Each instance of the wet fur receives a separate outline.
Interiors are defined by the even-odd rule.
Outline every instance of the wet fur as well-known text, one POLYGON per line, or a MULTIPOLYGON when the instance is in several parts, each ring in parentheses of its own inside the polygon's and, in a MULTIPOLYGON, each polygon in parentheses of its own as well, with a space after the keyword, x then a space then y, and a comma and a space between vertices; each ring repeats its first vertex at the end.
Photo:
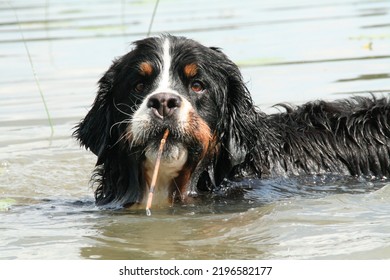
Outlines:
MULTIPOLYGON (((186 180, 186 191, 191 194, 211 191, 222 184, 225 179, 237 179, 250 176, 259 178, 311 174, 336 173, 355 176, 363 175, 381 177, 390 177, 390 106, 387 98, 377 99, 373 97, 355 97, 351 99, 331 102, 319 101, 312 102, 296 107, 284 104, 278 105, 284 112, 278 114, 266 115, 254 105, 237 66, 218 49, 205 47, 194 41, 179 37, 169 36, 183 61, 196 61, 200 70, 206 72, 210 80, 208 92, 208 96, 192 100, 194 106, 198 111, 195 120, 210 129, 208 147, 203 147, 195 134, 199 130, 198 125, 193 124, 193 136, 183 136, 184 145, 189 149, 189 159, 184 168, 182 180, 186 180)), ((77 127, 74 134, 81 144, 98 156, 94 178, 97 184, 95 195, 97 205, 126 206, 141 201, 146 187, 145 178, 142 168, 145 157, 144 147, 130 145, 126 135, 126 126, 141 100, 127 99, 129 79, 131 81, 136 62, 151 58, 148 52, 157 53, 159 38, 152 38, 136 42, 134 50, 122 57, 116 60, 100 80, 98 94, 90 111, 77 127)), ((148 135, 153 141, 157 141, 160 135, 148 135)))

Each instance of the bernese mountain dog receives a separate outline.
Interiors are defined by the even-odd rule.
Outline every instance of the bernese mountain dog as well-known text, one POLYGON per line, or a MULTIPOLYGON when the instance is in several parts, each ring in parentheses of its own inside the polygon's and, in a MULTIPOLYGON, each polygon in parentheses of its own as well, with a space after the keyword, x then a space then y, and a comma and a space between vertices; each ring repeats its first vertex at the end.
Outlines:
POLYGON ((194 40, 168 35, 135 41, 133 50, 116 60, 100 80, 98 92, 92 107, 83 120, 77 125, 74 135, 82 145, 97 155, 96 169, 92 178, 97 184, 95 191, 96 204, 117 207, 125 207, 135 204, 144 204, 149 190, 153 170, 162 136, 168 128, 169 134, 162 154, 156 188, 160 202, 185 201, 205 192, 211 192, 226 181, 244 178, 266 178, 281 176, 336 173, 351 176, 372 176, 383 178, 390 176, 390 106, 387 98, 359 97, 334 102, 314 101, 298 107, 282 104, 283 109, 281 113, 266 115, 255 106, 238 67, 218 48, 204 46, 194 40))

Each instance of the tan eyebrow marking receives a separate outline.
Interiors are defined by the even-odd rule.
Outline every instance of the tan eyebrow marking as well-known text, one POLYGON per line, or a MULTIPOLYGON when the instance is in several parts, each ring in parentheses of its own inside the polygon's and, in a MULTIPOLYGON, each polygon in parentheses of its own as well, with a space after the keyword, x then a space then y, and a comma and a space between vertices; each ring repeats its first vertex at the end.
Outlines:
POLYGON ((192 64, 187 64, 184 68, 184 74, 185 74, 187 78, 191 78, 195 76, 196 76, 198 68, 196 64, 194 63, 190 63, 192 64))
POLYGON ((142 62, 139 67, 140 69, 140 74, 144 76, 149 76, 151 75, 153 71, 153 67, 150 62, 142 62))

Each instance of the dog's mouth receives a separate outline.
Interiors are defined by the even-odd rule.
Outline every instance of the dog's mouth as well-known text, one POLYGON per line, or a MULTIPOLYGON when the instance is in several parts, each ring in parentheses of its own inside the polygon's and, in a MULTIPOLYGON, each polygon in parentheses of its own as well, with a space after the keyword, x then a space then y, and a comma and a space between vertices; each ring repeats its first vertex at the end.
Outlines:
POLYGON ((145 152, 152 153, 157 151, 159 147, 161 139, 162 139, 165 131, 167 130, 169 131, 169 135, 166 140, 166 144, 164 148, 163 158, 167 157, 171 150, 174 155, 179 146, 186 147, 191 141, 191 136, 186 133, 182 126, 176 122, 170 121, 153 120, 148 123, 142 125, 142 129, 133 129, 132 127, 128 130, 126 135, 126 139, 131 147, 138 147, 145 150, 145 152))

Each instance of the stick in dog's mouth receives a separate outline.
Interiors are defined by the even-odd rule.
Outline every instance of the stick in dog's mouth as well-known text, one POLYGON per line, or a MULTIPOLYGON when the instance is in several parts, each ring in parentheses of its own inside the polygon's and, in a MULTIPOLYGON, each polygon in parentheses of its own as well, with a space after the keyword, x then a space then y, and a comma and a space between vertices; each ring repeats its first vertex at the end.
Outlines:
POLYGON ((167 128, 164 133, 163 138, 161 139, 159 148, 155 165, 153 172, 152 179, 150 187, 147 201, 146 206, 146 215, 151 217, 151 213, 150 209, 152 204, 153 196, 154 191, 157 179, 159 169, 161 158, 166 141, 169 133, 170 132, 167 128))

